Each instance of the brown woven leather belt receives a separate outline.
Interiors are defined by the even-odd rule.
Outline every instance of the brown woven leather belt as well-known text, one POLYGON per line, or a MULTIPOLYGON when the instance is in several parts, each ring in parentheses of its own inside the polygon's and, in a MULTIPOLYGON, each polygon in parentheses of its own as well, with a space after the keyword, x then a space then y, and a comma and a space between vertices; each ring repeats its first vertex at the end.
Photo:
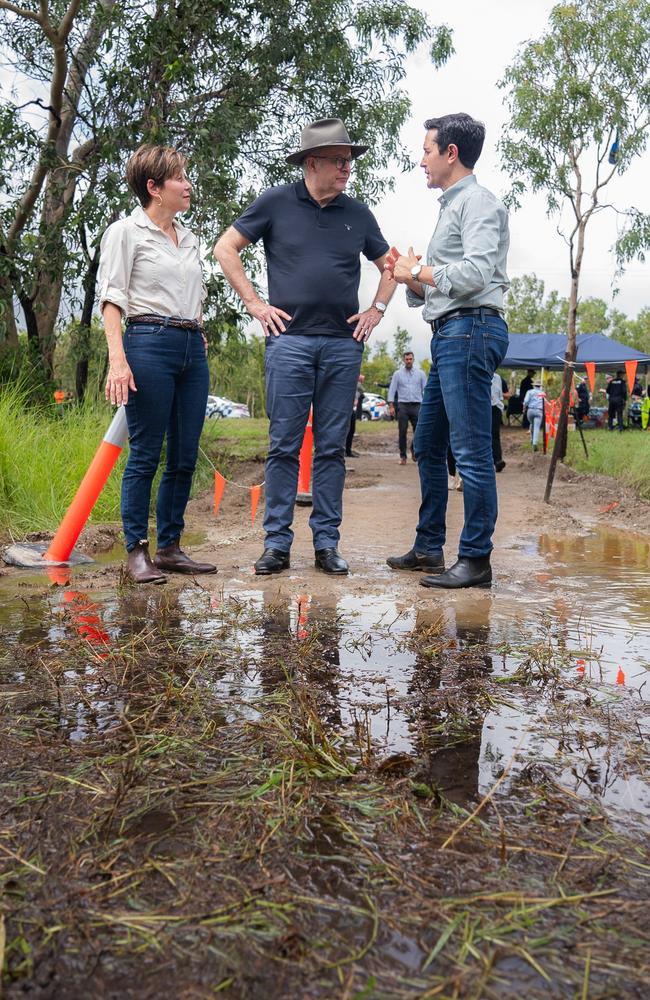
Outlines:
POLYGON ((202 330, 201 324, 194 320, 184 319, 179 317, 152 315, 140 315, 127 317, 126 326, 137 324, 148 324, 164 326, 169 326, 177 328, 193 330, 202 330))

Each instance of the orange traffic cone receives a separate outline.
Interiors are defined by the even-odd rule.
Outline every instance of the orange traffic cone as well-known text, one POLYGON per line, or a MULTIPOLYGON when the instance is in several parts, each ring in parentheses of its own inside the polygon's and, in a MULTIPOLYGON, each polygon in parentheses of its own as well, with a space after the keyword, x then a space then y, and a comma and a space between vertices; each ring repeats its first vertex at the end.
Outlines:
POLYGON ((310 487, 313 452, 313 440, 312 417, 313 412, 311 408, 300 452, 299 461, 298 491, 296 498, 296 503, 301 506, 312 506, 312 495, 310 487))

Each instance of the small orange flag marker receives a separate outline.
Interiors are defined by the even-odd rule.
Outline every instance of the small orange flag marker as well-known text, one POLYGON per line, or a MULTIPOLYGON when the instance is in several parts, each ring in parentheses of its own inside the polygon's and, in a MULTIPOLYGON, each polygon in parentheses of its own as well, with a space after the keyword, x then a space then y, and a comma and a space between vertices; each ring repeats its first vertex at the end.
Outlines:
POLYGON ((215 480, 214 491, 214 505, 213 509, 215 516, 218 512, 225 488, 226 481, 222 474, 215 470, 214 476, 215 480))
POLYGON ((256 513, 261 493, 261 485, 255 485, 250 487, 251 509, 251 522, 254 526, 256 513))

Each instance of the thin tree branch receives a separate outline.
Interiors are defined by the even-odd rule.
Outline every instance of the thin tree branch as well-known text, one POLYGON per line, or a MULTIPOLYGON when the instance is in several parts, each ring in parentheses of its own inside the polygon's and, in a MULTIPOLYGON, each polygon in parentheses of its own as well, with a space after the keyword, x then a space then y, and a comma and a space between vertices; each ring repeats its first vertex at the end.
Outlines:
POLYGON ((38 14, 20 7, 6 0, 0 0, 0 9, 4 9, 18 16, 28 20, 31 20, 37 23, 42 24, 41 16, 38 14))

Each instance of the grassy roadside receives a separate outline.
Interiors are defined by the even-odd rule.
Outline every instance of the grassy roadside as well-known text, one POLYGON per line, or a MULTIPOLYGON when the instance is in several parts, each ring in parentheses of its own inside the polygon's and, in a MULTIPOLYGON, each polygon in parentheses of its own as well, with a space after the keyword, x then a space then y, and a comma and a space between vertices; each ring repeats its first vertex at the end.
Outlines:
MULTIPOLYGON (((55 530, 73 497, 111 420, 112 410, 101 402, 91 402, 81 407, 69 407, 60 414, 26 405, 26 395, 17 388, 0 392, 0 536, 19 538, 31 532, 55 530)), ((240 462, 265 460, 268 442, 268 419, 244 419, 206 420, 201 441, 202 453, 199 459, 193 487, 193 496, 210 488, 212 481, 212 463, 228 476, 240 462)), ((127 458, 125 452, 120 458, 93 510, 90 520, 94 524, 119 521, 121 475, 127 458)), ((363 422, 360 433, 364 437, 384 428, 383 422, 363 422)))
POLYGON ((589 453, 589 459, 585 457, 579 435, 574 433, 569 435, 567 464, 580 472, 601 473, 614 477, 627 487, 631 488, 643 499, 650 500, 650 433, 630 430, 621 434, 604 430, 589 431, 585 433, 585 439, 589 453))

